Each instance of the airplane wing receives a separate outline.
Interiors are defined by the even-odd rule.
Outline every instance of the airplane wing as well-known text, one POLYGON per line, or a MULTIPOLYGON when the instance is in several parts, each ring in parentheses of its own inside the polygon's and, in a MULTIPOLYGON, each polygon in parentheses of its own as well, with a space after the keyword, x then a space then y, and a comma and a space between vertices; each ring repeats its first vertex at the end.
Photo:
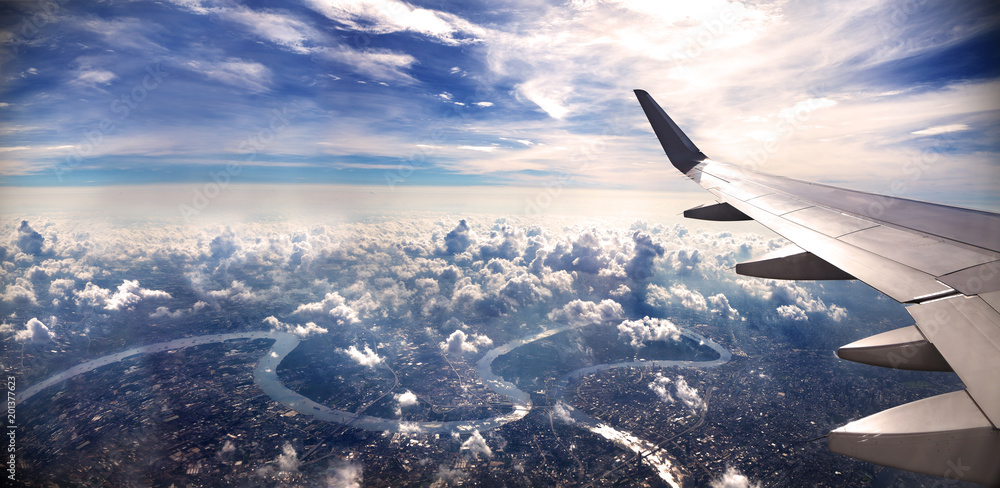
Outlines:
POLYGON ((1000 486, 1000 262, 1000 215, 992 213, 861 192, 771 175, 711 160, 700 151, 645 90, 634 91, 668 158, 676 168, 714 195, 718 203, 684 211, 685 217, 709 220, 756 220, 795 245, 735 266, 738 274, 765 278, 802 280, 859 279, 905 305, 916 324, 862 339, 837 350, 841 359, 894 368, 933 371, 953 371, 964 382, 966 389, 907 403, 845 425, 829 433, 828 446, 832 451, 886 466, 952 479, 1000 486))

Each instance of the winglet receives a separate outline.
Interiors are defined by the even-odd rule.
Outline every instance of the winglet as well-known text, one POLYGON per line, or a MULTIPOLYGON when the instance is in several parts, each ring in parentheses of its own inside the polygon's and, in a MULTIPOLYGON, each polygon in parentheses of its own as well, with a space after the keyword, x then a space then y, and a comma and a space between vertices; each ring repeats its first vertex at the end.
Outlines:
POLYGON ((638 89, 634 91, 650 123, 666 154, 674 166, 683 173, 686 173, 699 163, 707 158, 671 119, 646 91, 638 89))

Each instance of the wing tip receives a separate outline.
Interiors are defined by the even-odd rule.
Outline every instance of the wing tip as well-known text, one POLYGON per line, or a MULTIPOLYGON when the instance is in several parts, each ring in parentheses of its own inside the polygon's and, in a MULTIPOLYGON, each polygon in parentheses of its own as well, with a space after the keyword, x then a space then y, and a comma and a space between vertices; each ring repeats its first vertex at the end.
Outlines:
POLYGON ((635 94, 664 151, 673 165, 679 170, 685 174, 707 158, 672 120, 653 98, 644 89, 633 89, 635 94))

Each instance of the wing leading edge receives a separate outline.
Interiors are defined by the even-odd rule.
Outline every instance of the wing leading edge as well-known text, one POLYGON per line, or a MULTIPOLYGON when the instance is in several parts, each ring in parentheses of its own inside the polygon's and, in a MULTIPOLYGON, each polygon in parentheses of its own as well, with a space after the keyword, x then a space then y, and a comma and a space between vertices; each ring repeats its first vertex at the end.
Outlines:
POLYGON ((684 217, 726 221, 754 219, 796 245, 736 267, 738 274, 778 279, 859 279, 905 305, 916 324, 880 334, 843 346, 837 353, 843 359, 900 369, 956 372, 967 389, 908 403, 853 422, 830 432, 828 444, 831 451, 891 467, 947 478, 1000 486, 1000 265, 1000 218, 998 214, 872 194, 775 176, 711 160, 701 152, 645 90, 634 91, 671 164, 715 196, 718 203, 687 210, 684 217))

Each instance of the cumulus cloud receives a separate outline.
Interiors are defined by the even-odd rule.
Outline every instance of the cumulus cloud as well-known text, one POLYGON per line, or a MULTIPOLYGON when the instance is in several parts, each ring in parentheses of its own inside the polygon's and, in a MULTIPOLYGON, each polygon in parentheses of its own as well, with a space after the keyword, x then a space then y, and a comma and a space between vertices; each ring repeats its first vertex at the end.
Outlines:
POLYGON ((402 413, 402 409, 408 407, 413 406, 418 404, 418 399, 416 395, 408 389, 406 392, 399 394, 395 394, 394 397, 397 403, 397 407, 395 409, 395 415, 400 416, 402 413))
POLYGON ((485 440, 478 430, 474 430, 468 439, 462 443, 461 448, 462 451, 466 451, 477 459, 482 455, 487 458, 492 458, 493 454, 492 449, 487 445, 485 440))
POLYGON ((566 323, 570 325, 579 326, 608 322, 623 319, 624 312, 620 304, 607 298, 599 303, 577 299, 568 303, 561 308, 554 310, 548 314, 548 318, 553 321, 566 323))
POLYGON ((724 473, 720 476, 711 480, 708 485, 712 488, 760 488, 760 483, 753 483, 735 467, 729 466, 724 473))
POLYGON ((479 254, 482 259, 486 259, 499 258, 508 260, 512 260, 519 256, 522 245, 523 236, 515 229, 505 226, 500 229, 499 232, 495 231, 491 233, 488 240, 479 247, 479 254))
POLYGON ((216 300, 227 300, 249 304, 258 303, 264 301, 267 297, 261 293, 254 292, 251 286, 246 285, 243 281, 233 280, 228 288, 217 290, 211 290, 206 293, 209 298, 216 300))
POLYGON ((689 386, 683 376, 678 376, 675 381, 658 373, 656 380, 648 384, 648 388, 654 392, 660 400, 666 403, 672 403, 678 401, 687 406, 692 412, 697 413, 705 408, 704 400, 699 396, 697 389, 689 386))
POLYGON ((425 432, 423 428, 418 423, 414 422, 406 422, 404 421, 399 423, 399 432, 405 434, 421 434, 425 432))
POLYGON ((431 484, 431 488, 440 488, 452 486, 456 486, 463 482, 468 475, 466 472, 459 469, 450 468, 444 465, 440 465, 436 473, 434 482, 431 484))
POLYGON ((680 339, 680 329, 673 323, 667 319, 653 318, 647 316, 642 319, 633 321, 625 320, 616 327, 619 331, 619 339, 628 340, 632 346, 638 348, 644 346, 644 342, 657 341, 676 341, 680 339))
POLYGON ((780 316, 798 321, 807 320, 806 313, 823 313, 836 322, 846 317, 847 313, 845 308, 835 305, 827 305, 822 299, 813 297, 811 293, 802 285, 792 282, 768 280, 768 293, 764 296, 780 305, 776 308, 780 316))
POLYGON ((85 286, 84 290, 80 290, 75 293, 76 297, 76 303, 79 305, 87 305, 96 307, 100 307, 104 306, 107 300, 110 295, 110 291, 92 283, 88 282, 85 286))
POLYGON ((578 271, 587 273, 596 274, 608 265, 611 259, 596 229, 589 229, 579 234, 568 246, 563 243, 558 243, 546 257, 544 264, 556 270, 578 271))
POLYGON ((487 336, 483 334, 475 334, 469 335, 459 329, 450 334, 446 341, 439 345, 450 355, 456 357, 468 352, 473 353, 478 351, 479 347, 492 345, 493 341, 487 336))
POLYGON ((470 230, 465 219, 459 221, 458 225, 445 236, 445 252, 448 254, 457 254, 465 251, 471 244, 470 230))
POLYGON ((644 302, 648 305, 653 307, 664 308, 670 304, 672 300, 672 295, 669 290, 661 286, 651 283, 646 286, 644 302))
POLYGON ((329 470, 323 485, 327 488, 360 488, 363 481, 363 468, 361 464, 355 463, 349 463, 334 467, 329 470))
POLYGON ((691 276, 702 261, 702 253, 698 250, 680 249, 671 255, 672 266, 676 273, 681 276, 691 276))
POLYGON ((707 298, 712 307, 711 312, 727 319, 734 320, 740 320, 741 318, 739 313, 735 308, 731 307, 728 299, 724 294, 720 293, 707 298))
POLYGON ((15 244, 20 250, 26 254, 35 255, 41 254, 44 241, 44 237, 30 226, 27 220, 22 220, 16 232, 15 239, 15 244))
POLYGON ((20 306, 33 306, 38 304, 33 284, 28 280, 18 276, 13 284, 8 285, 1 295, 4 301, 20 306))
POLYGON ((234 444, 233 444, 231 440, 226 440, 220 452, 223 453, 230 453, 235 452, 236 448, 234 444))
POLYGON ((26 324, 24 330, 15 331, 14 340, 18 342, 24 343, 28 342, 33 343, 42 343, 51 342, 55 336, 50 330, 48 326, 36 318, 31 318, 26 324))
POLYGON ((359 365, 373 368, 384 361, 384 357, 380 356, 367 345, 365 345, 363 350, 359 350, 356 346, 352 345, 348 349, 344 351, 352 360, 356 361, 359 365))
POLYGON ((632 236, 635 245, 633 258, 625 265, 625 270, 629 277, 637 281, 648 279, 652 275, 655 259, 664 255, 665 251, 663 246, 654 242, 651 236, 641 231, 636 230, 632 236))
POLYGON ((679 299, 680 304, 686 308, 697 311, 708 311, 708 306, 705 297, 697 291, 688 289, 687 286, 681 283, 675 283, 668 289, 655 284, 651 284, 647 285, 646 290, 645 302, 652 307, 664 308, 679 299))
POLYGON ((418 402, 417 396, 413 393, 408 390, 402 394, 394 395, 400 407, 406 407, 416 405, 418 402))
POLYGON ((686 308, 698 311, 707 311, 707 306, 706 301, 703 295, 696 291, 690 290, 683 284, 675 284, 670 287, 671 294, 681 300, 681 304, 686 308))
POLYGON ((300 461, 294 448, 289 442, 285 442, 282 449, 282 453, 279 454, 275 462, 281 472, 297 472, 300 464, 300 461))
POLYGON ((783 305, 776 308, 776 310, 781 317, 796 321, 806 321, 808 318, 804 310, 795 305, 783 305))
POLYGON ((501 295, 507 298, 512 302, 519 305, 525 305, 551 298, 552 294, 542 283, 538 277, 530 274, 522 274, 511 278, 505 283, 500 291, 501 295))
POLYGON ((343 297, 338 292, 332 292, 327 294, 322 301, 302 304, 297 307, 293 314, 320 316, 327 315, 336 320, 338 324, 347 324, 359 322, 357 312, 348 305, 343 297))
POLYGON ((74 289, 76 281, 72 279, 61 278, 52 280, 49 286, 49 296, 55 298, 62 298, 67 296, 70 291, 74 289))
POLYGON ((556 419, 564 423, 571 424, 575 424, 576 420, 571 417, 572 407, 558 400, 551 410, 551 415, 556 419))
POLYGON ((141 287, 138 280, 124 280, 114 293, 107 289, 102 288, 89 282, 86 285, 84 290, 76 292, 76 303, 98 307, 102 307, 108 310, 133 310, 137 304, 146 299, 168 299, 172 298, 168 292, 160 290, 154 290, 141 287))
POLYGON ((328 332, 328 329, 323 328, 312 322, 308 322, 304 325, 283 323, 274 316, 268 316, 262 321, 266 324, 271 327, 272 330, 283 332, 289 332, 304 337, 314 334, 323 334, 328 332))
POLYGON ((185 312, 181 309, 176 310, 171 312, 169 308, 165 306, 159 306, 154 312, 149 315, 150 318, 169 318, 174 319, 179 318, 183 316, 185 312))

